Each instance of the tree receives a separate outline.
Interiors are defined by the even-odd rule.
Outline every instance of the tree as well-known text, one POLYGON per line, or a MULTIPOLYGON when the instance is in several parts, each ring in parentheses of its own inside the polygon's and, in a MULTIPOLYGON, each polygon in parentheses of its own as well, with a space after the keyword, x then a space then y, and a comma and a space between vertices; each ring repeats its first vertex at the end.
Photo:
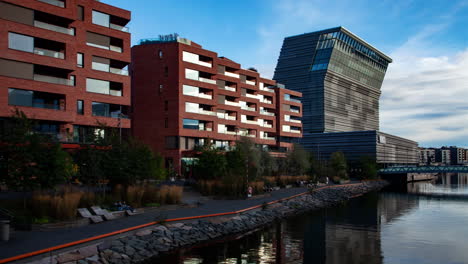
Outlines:
POLYGON ((263 176, 271 176, 276 169, 276 160, 272 157, 268 151, 266 151, 262 150, 261 152, 260 150, 260 174, 263 176))
POLYGON ((331 168, 336 176, 343 179, 347 179, 348 178, 347 173, 347 164, 346 159, 343 153, 339 151, 340 152, 335 152, 331 154, 330 160, 330 164, 331 168))
POLYGON ((200 149, 201 154, 198 157, 198 159, 194 167, 195 174, 198 179, 204 179, 209 180, 220 179, 225 176, 226 172, 226 168, 227 164, 225 155, 220 150, 213 148, 212 144, 207 144, 200 149))
POLYGON ((288 152, 287 157, 288 174, 289 174, 293 176, 298 176, 306 174, 310 169, 310 159, 309 154, 302 146, 298 144, 294 144, 292 151, 288 152))
POLYGON ((359 165, 360 169, 360 178, 365 179, 376 179, 378 175, 378 166, 376 162, 375 158, 367 156, 362 156, 360 159, 359 165))

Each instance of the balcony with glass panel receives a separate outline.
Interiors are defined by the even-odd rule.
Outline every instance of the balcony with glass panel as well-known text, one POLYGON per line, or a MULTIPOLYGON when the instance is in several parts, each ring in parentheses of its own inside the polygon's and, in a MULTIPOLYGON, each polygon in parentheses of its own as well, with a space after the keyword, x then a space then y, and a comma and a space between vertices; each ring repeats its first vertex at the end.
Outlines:
POLYGON ((240 78, 240 75, 236 73, 237 70, 233 68, 227 67, 225 69, 224 75, 227 76, 235 78, 240 78))
POLYGON ((51 14, 38 11, 34 11, 34 21, 33 23, 34 27, 40 28, 52 31, 69 35, 75 35, 75 31, 74 28, 69 28, 70 24, 74 21, 63 17, 56 16, 51 14))
POLYGON ((241 123, 249 124, 254 125, 259 125, 259 121, 257 119, 256 121, 254 116, 242 115, 241 116, 241 123))
POLYGON ((212 68, 212 58, 205 56, 188 52, 187 51, 183 51, 183 56, 182 60, 186 62, 188 62, 199 65, 207 67, 212 68))
POLYGON ((287 115, 284 116, 285 121, 289 122, 296 123, 300 124, 301 122, 301 121, 298 117, 287 115))
POLYGON ((212 100, 212 95, 209 93, 213 92, 209 89, 206 89, 198 87, 187 85, 183 85, 183 94, 186 95, 200 98, 212 100))
POLYGON ((300 98, 301 97, 297 97, 289 94, 284 94, 284 100, 297 103, 301 103, 300 98))
POLYGON ((217 113, 212 111, 212 106, 204 104, 200 104, 196 103, 186 102, 185 105, 185 112, 190 113, 202 114, 203 115, 217 116, 217 113))
POLYGON ((263 96, 263 99, 261 101, 262 103, 269 104, 273 104, 273 98, 271 97, 263 96))
POLYGON ((269 140, 276 140, 276 137, 271 135, 267 132, 260 131, 260 139, 269 140))
POLYGON ((105 117, 116 118, 129 119, 128 114, 128 106, 119 105, 115 104, 111 104, 98 102, 92 102, 92 115, 95 116, 105 117))
POLYGON ((251 76, 246 76, 246 78, 245 83, 251 85, 256 85, 256 78, 251 76))
POLYGON ((125 26, 129 21, 130 20, 119 17, 111 15, 94 10, 92 12, 92 23, 98 25, 117 30, 124 32, 129 32, 129 28, 125 26))
POLYGON ((11 88, 8 89, 8 105, 19 106, 30 107, 55 110, 65 111, 65 95, 52 93, 43 92, 27 90, 11 88))
POLYGON ((274 89, 272 89, 270 88, 275 86, 269 86, 267 87, 264 83, 260 82, 259 85, 259 90, 269 92, 274 93, 274 89))
POLYGON ((122 83, 108 81, 89 78, 87 78, 86 81, 86 91, 89 92, 102 94, 116 96, 122 96, 123 87, 122 83))
POLYGON ((300 108, 296 106, 290 106, 289 111, 293 113, 298 113, 299 115, 300 111, 300 108))
POLYGON ((43 82, 47 82, 49 83, 62 85, 73 86, 75 85, 74 78, 74 77, 70 75, 71 70, 40 65, 34 65, 33 76, 33 80, 43 82))
POLYGON ((123 52, 123 40, 121 39, 108 36, 90 32, 86 32, 86 44, 89 46, 121 53, 123 52))
POLYGON ((229 91, 234 92, 236 91, 237 84, 234 82, 227 81, 223 80, 219 80, 217 80, 222 82, 220 83, 218 83, 218 85, 220 89, 229 91))
POLYGON ((64 53, 66 44, 50 40, 24 35, 12 32, 8 32, 8 47, 11 49, 27 52, 33 53, 38 55, 51 57, 53 58, 64 59, 65 55, 64 53))
POLYGON ((183 119, 183 128, 185 129, 189 129, 201 131, 208 131, 208 132, 212 131, 212 122, 202 120, 192 119, 183 119))
POLYGON ((232 125, 218 124, 218 127, 217 132, 221 134, 235 135, 237 134, 236 130, 236 126, 232 125))
POLYGON ((287 125, 283 125, 282 127, 282 131, 285 132, 300 134, 301 133, 301 129, 300 127, 296 127, 287 125))
POLYGON ((199 81, 212 84, 216 84, 216 80, 212 80, 211 77, 214 75, 209 73, 208 73, 190 69, 185 69, 185 75, 186 79, 199 81))
POLYGON ((224 110, 218 109, 217 112, 217 117, 221 119, 230 120, 236 121, 236 112, 234 111, 224 110))
POLYGON ((260 110, 260 114, 270 116, 275 116, 274 110, 266 108, 261 107, 260 110))
POLYGON ((95 70, 101 71, 108 72, 121 75, 128 76, 128 63, 116 60, 104 58, 102 57, 93 56, 92 59, 92 69, 95 70))

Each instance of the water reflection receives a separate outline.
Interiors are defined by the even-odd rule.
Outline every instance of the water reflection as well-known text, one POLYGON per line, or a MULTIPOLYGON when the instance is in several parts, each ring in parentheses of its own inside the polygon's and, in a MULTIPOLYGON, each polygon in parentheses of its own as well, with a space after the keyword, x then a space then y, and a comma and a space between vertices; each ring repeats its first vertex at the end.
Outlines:
POLYGON ((439 175, 435 181, 427 182, 421 182, 408 184, 408 193, 428 193, 445 194, 468 195, 468 173, 445 173, 439 175))
MULTIPOLYGON (((468 228, 464 228, 468 217, 468 202, 439 199, 429 199, 423 196, 409 195, 404 193, 384 192, 370 194, 351 200, 342 206, 313 212, 283 221, 262 230, 235 240, 212 243, 188 250, 182 250, 163 258, 155 259, 153 263, 325 263, 329 264, 342 263, 468 263, 468 244, 464 243, 468 235, 468 228)), ((445 175, 439 182, 410 184, 408 190, 429 191, 429 185, 437 190, 452 189, 459 191, 468 188, 466 175, 445 175), (454 188, 454 178, 456 178, 456 188, 454 188)))

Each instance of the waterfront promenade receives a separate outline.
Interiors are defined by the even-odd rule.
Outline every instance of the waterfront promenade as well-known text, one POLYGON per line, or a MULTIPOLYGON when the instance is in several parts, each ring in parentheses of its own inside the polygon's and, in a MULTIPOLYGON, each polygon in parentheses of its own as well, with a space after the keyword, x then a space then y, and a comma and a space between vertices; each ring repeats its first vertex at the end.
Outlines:
POLYGON ((286 198, 307 191, 307 188, 300 187, 298 188, 281 189, 270 193, 272 195, 259 198, 244 200, 208 200, 196 207, 187 207, 179 206, 172 210, 157 210, 137 215, 122 218, 97 224, 92 224, 80 227, 63 229, 58 229, 47 231, 14 231, 9 242, 0 242, 0 260, 11 257, 64 244, 75 241, 116 231, 152 222, 163 215, 169 219, 213 214, 237 211, 264 203, 286 198))

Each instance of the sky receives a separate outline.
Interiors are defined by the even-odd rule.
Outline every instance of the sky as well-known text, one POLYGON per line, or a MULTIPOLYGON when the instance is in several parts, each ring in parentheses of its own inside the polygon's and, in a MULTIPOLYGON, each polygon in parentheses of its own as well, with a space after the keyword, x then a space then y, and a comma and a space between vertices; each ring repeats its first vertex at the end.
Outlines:
POLYGON ((176 33, 197 43, 204 47, 241 64, 243 68, 256 67, 262 76, 272 78, 283 39, 288 36, 339 26, 343 26, 392 58, 393 62, 389 67, 383 84, 380 105, 380 131, 417 141, 423 147, 437 147, 448 145, 468 147, 468 0, 381 0, 377 1, 363 0, 342 1, 337 0, 181 0, 100 0, 132 12, 132 20, 128 25, 132 34, 132 45, 136 45, 143 38, 154 38, 161 34, 176 33))

